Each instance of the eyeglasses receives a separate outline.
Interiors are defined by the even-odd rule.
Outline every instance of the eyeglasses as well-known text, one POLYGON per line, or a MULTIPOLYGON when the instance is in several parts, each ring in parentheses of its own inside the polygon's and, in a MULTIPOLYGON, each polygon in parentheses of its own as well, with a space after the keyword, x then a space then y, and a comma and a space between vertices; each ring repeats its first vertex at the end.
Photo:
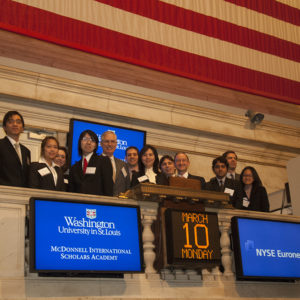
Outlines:
POLYGON ((83 137, 82 140, 82 141, 89 142, 87 141, 95 143, 95 141, 91 138, 87 137, 83 137))
POLYGON ((12 124, 17 123, 15 124, 21 125, 22 123, 23 125, 22 120, 18 119, 14 120, 12 119, 8 119, 7 123, 12 124))
POLYGON ((101 142, 104 144, 110 144, 108 143, 114 144, 118 142, 115 140, 102 140, 101 142))
POLYGON ((253 178, 253 175, 245 175, 244 173, 243 177, 246 177, 253 178))

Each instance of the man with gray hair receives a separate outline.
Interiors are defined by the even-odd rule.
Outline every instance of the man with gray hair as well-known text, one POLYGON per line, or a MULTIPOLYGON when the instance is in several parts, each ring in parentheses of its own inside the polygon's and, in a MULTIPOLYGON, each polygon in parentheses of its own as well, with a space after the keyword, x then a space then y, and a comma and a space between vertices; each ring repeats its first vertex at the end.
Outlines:
POLYGON ((121 169, 125 166, 125 162, 115 157, 114 158, 114 153, 117 147, 117 137, 114 131, 107 131, 101 134, 101 141, 100 143, 103 151, 104 152, 100 155, 109 157, 110 161, 111 161, 113 173, 112 178, 113 182, 115 182, 117 174, 119 173, 121 169))

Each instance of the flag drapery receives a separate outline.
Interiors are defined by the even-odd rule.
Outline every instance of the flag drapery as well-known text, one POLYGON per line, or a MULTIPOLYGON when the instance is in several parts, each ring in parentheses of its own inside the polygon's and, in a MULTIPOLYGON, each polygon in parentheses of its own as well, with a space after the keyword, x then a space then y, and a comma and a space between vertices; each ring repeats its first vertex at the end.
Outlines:
POLYGON ((296 0, 127 0, 0 0, 0 28, 84 51, 200 81, 296 104, 300 104, 300 3, 296 0))

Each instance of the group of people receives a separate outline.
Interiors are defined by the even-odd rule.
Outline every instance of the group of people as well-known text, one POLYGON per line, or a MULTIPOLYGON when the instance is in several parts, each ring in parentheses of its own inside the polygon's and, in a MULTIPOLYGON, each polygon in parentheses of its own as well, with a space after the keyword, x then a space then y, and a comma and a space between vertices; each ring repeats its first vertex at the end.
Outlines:
POLYGON ((240 175, 235 172, 237 164, 237 156, 234 151, 227 151, 221 156, 214 159, 212 163, 212 169, 215 175, 210 181, 206 182, 203 177, 193 175, 188 172, 190 163, 188 155, 183 152, 176 153, 174 158, 169 155, 164 155, 160 160, 156 148, 150 145, 145 145, 140 151, 134 146, 127 147, 125 155, 125 162, 113 156, 117 146, 117 135, 111 131, 107 131, 102 134, 100 144, 104 153, 98 156, 97 152, 99 143, 98 137, 92 130, 85 130, 80 135, 78 143, 78 152, 82 158, 68 170, 68 152, 66 148, 60 147, 57 138, 48 135, 41 143, 41 156, 38 162, 31 162, 30 150, 19 143, 19 138, 24 128, 24 119, 18 111, 9 111, 3 118, 3 128, 7 136, 0 140, 0 184, 5 185, 36 188, 98 195, 117 196, 138 184, 144 182, 150 182, 154 184, 168 185, 171 177, 180 177, 198 180, 201 189, 229 193, 232 204, 235 208, 262 211, 269 211, 269 203, 267 193, 255 169, 250 166, 244 168, 240 175))

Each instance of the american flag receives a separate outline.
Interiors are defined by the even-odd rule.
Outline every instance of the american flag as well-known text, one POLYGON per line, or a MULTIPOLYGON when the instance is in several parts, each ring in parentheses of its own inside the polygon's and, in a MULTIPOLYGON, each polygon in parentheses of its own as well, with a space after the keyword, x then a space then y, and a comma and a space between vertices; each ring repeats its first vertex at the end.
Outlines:
POLYGON ((1 0, 0 28, 88 52, 196 80, 296 104, 300 104, 300 29, 300 1, 295 0, 94 0, 1 0))

